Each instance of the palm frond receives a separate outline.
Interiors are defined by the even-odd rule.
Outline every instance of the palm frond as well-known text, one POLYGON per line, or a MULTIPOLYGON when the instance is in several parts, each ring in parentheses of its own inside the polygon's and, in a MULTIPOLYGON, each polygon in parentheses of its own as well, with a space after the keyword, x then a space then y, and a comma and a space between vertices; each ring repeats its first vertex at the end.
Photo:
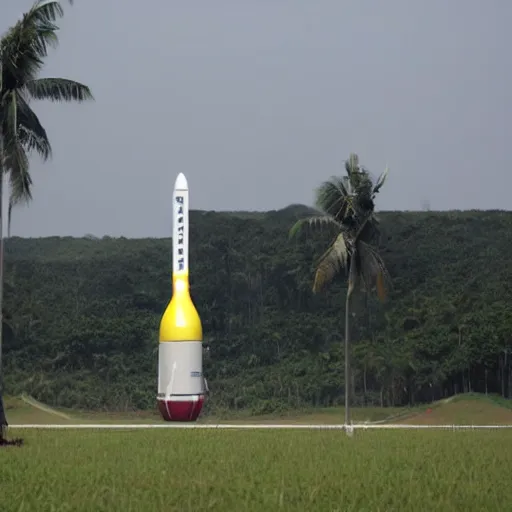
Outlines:
POLYGON ((376 286, 377 292, 378 297, 381 302, 384 302, 386 298, 386 289, 384 281, 384 277, 382 271, 377 274, 376 286))
POLYGON ((364 214, 362 213, 357 219, 358 222, 356 234, 354 238, 357 240, 361 240, 367 242, 375 239, 380 233, 378 227, 378 223, 375 218, 372 212, 367 212, 364 214))
POLYGON ((321 230, 324 228, 331 229, 335 229, 339 230, 341 228, 341 224, 337 220, 332 217, 328 215, 320 215, 316 216, 313 216, 298 220, 292 227, 289 232, 289 238, 293 238, 297 236, 306 230, 317 231, 321 230))
POLYGON ((321 257, 318 264, 313 285, 313 292, 317 293, 326 287, 342 269, 347 267, 348 260, 350 256, 349 244, 347 244, 344 233, 340 233, 328 249, 321 257))
POLYGON ((11 235, 12 217, 12 210, 14 206, 14 204, 12 202, 11 198, 9 198, 8 210, 7 221, 7 236, 9 239, 11 235))
POLYGON ((28 81, 25 85, 25 89, 32 98, 39 100, 48 100, 56 102, 71 101, 81 102, 94 99, 92 94, 88 86, 72 80, 60 78, 42 78, 28 81))
POLYGON ((70 80, 53 78, 45 79, 37 79, 50 47, 56 47, 58 42, 56 21, 63 16, 63 9, 58 0, 37 0, 15 25, 10 28, 0 39, 0 129, 3 140, 3 152, 2 156, 3 171, 9 175, 10 194, 8 209, 8 229, 10 233, 13 206, 31 199, 32 180, 29 171, 28 153, 35 151, 45 160, 51 156, 51 146, 46 131, 28 103, 30 98, 58 101, 82 101, 93 98, 89 88, 82 84, 70 80))
POLYGON ((8 230, 10 230, 11 217, 13 205, 23 201, 29 201, 31 198, 31 188, 32 182, 29 171, 29 164, 27 155, 24 147, 23 140, 19 135, 20 111, 16 91, 9 91, 3 96, 2 108, 1 127, 3 139, 3 171, 8 173, 10 184, 10 196, 8 214, 8 230))
POLYGON ((28 159, 24 151, 21 150, 24 160, 23 165, 19 165, 19 167, 13 171, 9 172, 10 192, 9 196, 7 226, 8 237, 10 236, 12 217, 12 211, 15 206, 21 203, 29 202, 32 198, 31 190, 32 184, 31 174, 28 171, 28 159))
POLYGON ((19 172, 24 173, 28 171, 28 160, 24 149, 18 134, 18 105, 15 91, 11 91, 5 95, 2 107, 2 119, 3 157, 4 171, 11 172, 19 172))
POLYGON ((323 182, 316 191, 315 205, 320 210, 331 216, 340 222, 349 214, 353 211, 353 196, 350 190, 350 181, 343 177, 332 177, 327 181, 323 182))
POLYGON ((57 32, 58 28, 54 22, 64 14, 60 2, 53 0, 38 0, 26 14, 12 27, 2 37, 0 41, 0 54, 2 62, 2 90, 13 90, 24 84, 27 80, 35 78, 42 67, 49 48, 57 46, 58 42, 57 32))
POLYGON ((294 236, 305 227, 320 227, 327 225, 336 229, 336 237, 325 253, 321 257, 317 266, 313 286, 313 293, 321 291, 343 268, 348 269, 348 297, 359 284, 365 293, 376 288, 380 300, 386 300, 386 283, 390 281, 388 272, 382 259, 376 250, 369 244, 379 236, 378 220, 374 214, 374 196, 384 184, 388 171, 387 167, 375 184, 368 170, 361 166, 357 154, 352 153, 345 163, 346 176, 329 178, 316 190, 316 207, 327 215, 298 220, 290 231, 290 237, 294 236))
POLYGON ((357 154, 356 153, 352 153, 349 155, 349 159, 345 162, 345 169, 348 177, 359 171, 359 158, 357 154))
POLYGON ((363 190, 368 188, 369 179, 369 174, 360 164, 358 155, 354 153, 351 153, 348 160, 345 163, 345 168, 347 176, 347 181, 350 183, 351 195, 360 196, 363 190))
POLYGON ((389 167, 388 169, 387 165, 384 171, 379 177, 374 187, 373 188, 372 195, 375 196, 379 191, 381 189, 385 182, 389 172, 389 167))
MULTIPOLYGON (((18 129, 18 136, 21 144, 22 144, 26 151, 30 152, 35 151, 41 156, 44 161, 51 157, 52 149, 50 142, 44 130, 44 135, 40 136, 37 132, 27 129, 24 125, 20 125, 18 129)), ((45 129, 41 126, 42 130, 45 129)))
POLYGON ((38 117, 25 100, 22 95, 16 92, 17 96, 18 114, 18 136, 25 150, 29 152, 36 151, 45 161, 51 156, 52 150, 46 131, 40 122, 38 117))
POLYGON ((29 202, 32 198, 31 190, 32 180, 29 171, 29 163, 27 155, 21 144, 18 144, 14 151, 11 149, 8 154, 6 160, 8 163, 9 179, 11 191, 10 194, 13 205, 23 202, 29 202))
POLYGON ((64 15, 64 12, 60 2, 57 0, 36 0, 31 8, 23 17, 27 24, 42 24, 55 22, 64 15))
POLYGON ((369 289, 370 285, 367 273, 363 271, 365 267, 364 264, 363 254, 359 251, 355 250, 352 255, 351 261, 352 263, 351 267, 351 271, 355 272, 354 276, 357 276, 358 280, 361 284, 361 291, 365 292, 369 289))
POLYGON ((386 297, 386 282, 390 283, 391 281, 388 271, 383 260, 376 250, 370 245, 363 241, 359 240, 356 243, 358 257, 357 262, 358 267, 357 269, 358 273, 361 277, 361 282, 365 292, 370 292, 375 286, 380 300, 384 301, 386 297))

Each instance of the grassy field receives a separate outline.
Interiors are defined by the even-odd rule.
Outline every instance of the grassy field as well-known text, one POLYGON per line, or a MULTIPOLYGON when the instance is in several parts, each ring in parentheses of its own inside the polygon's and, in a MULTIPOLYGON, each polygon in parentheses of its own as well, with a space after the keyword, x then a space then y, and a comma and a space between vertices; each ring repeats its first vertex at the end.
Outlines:
MULTIPOLYGON (((356 431, 353 438, 348 438, 343 431, 153 430, 67 430, 63 431, 12 429, 9 436, 23 436, 26 445, 0 449, 0 511, 195 511, 200 510, 223 511, 401 511, 443 510, 450 511, 512 510, 512 491, 508 476, 512 470, 512 450, 505 449, 512 441, 512 430, 456 431, 356 431)), ((512 402, 491 396, 462 395, 415 408, 362 408, 353 410, 354 422, 384 422, 418 424, 512 424, 512 402)), ((152 412, 107 414, 53 409, 26 397, 5 400, 10 424, 143 423, 161 423, 158 415, 152 412)), ((284 415, 255 417, 240 415, 224 418, 202 417, 201 423, 343 423, 343 407, 295 412, 284 415)))
POLYGON ((512 450, 503 448, 512 445, 512 431, 357 431, 352 439, 340 431, 238 431, 199 430, 115 431, 39 431, 15 430, 25 438, 25 447, 0 449, 0 490, 2 512, 36 511, 153 511, 322 511, 472 511, 512 509, 512 489, 509 478, 512 467, 512 450))
MULTIPOLYGON (((128 412, 124 413, 115 412, 111 413, 57 409, 41 404, 29 397, 21 398, 6 398, 6 407, 9 424, 32 424, 115 423, 157 423, 163 421, 156 411, 128 412)), ((334 408, 319 408, 302 411, 292 411, 282 414, 252 416, 244 412, 227 414, 220 417, 209 416, 200 418, 198 423, 245 423, 249 422, 276 423, 303 423, 332 424, 343 423, 344 410, 341 406, 334 408)), ((383 421, 387 419, 410 413, 415 409, 395 408, 375 408, 353 408, 352 417, 355 422, 366 422, 383 421)))
MULTIPOLYGON (((409 408, 388 408, 373 407, 352 409, 352 418, 354 423, 363 423, 368 422, 418 424, 495 425, 512 424, 512 401, 493 396, 474 394, 467 394, 456 396, 430 404, 409 408)), ((118 413, 97 412, 55 409, 39 403, 28 397, 23 398, 6 398, 6 406, 8 419, 11 424, 28 424, 125 423, 158 423, 162 421, 156 411, 149 411, 118 413)), ((280 423, 341 424, 344 419, 344 407, 318 408, 301 411, 292 411, 281 414, 253 416, 243 412, 227 414, 217 417, 208 416, 199 418, 199 423, 280 423)))
POLYGON ((471 394, 467 395, 459 395, 447 401, 438 402, 430 407, 423 408, 423 410, 407 416, 396 422, 398 423, 422 425, 512 425, 512 402, 509 400, 504 400, 494 396, 487 397, 484 395, 471 394))

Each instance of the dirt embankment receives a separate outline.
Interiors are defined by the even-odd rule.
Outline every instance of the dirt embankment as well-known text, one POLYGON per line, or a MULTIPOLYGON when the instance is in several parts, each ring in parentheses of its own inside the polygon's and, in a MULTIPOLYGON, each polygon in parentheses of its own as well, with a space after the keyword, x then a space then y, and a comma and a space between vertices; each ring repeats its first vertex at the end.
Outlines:
POLYGON ((414 415, 397 422, 404 424, 433 425, 499 425, 512 424, 512 410, 483 400, 457 400, 441 405, 435 407, 419 414, 414 415))

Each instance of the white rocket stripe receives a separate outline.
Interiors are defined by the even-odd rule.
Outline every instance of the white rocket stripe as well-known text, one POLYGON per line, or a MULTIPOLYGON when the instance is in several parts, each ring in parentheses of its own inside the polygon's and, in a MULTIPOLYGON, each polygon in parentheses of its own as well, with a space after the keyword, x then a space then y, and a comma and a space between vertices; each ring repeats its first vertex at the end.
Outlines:
POLYGON ((171 396, 172 394, 173 387, 175 374, 177 366, 177 362, 175 360, 172 366, 171 377, 168 385, 166 391, 166 396, 171 396))
POLYGON ((173 194, 173 233, 172 237, 173 253, 173 276, 188 273, 189 265, 189 193, 187 180, 181 172, 176 179, 173 194))
POLYGON ((172 395, 168 394, 165 398, 158 398, 159 401, 170 402, 198 402, 203 395, 198 394, 190 395, 172 395))

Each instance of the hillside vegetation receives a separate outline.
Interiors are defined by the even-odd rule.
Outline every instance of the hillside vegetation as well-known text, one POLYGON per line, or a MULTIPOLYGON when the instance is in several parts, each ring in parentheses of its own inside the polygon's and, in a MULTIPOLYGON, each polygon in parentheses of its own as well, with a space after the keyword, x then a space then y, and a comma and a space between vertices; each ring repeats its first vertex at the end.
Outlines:
MULTIPOLYGON (((512 296, 512 212, 383 212, 381 252, 395 284, 385 305, 359 298, 353 324, 353 377, 355 405, 401 406, 427 402, 465 391, 497 393, 508 397, 512 391, 511 355, 512 313, 509 306, 512 296)), ((8 239, 6 248, 5 363, 6 393, 13 395, 26 393, 51 406, 116 410, 155 408, 158 323, 170 296, 171 239, 85 238, 8 239)), ((312 268, 329 240, 288 241, 288 231, 295 220, 305 214, 308 208, 298 205, 266 213, 191 212, 191 291, 212 348, 204 364, 211 391, 209 409, 246 409, 261 414, 283 409, 338 405, 343 402, 343 370, 342 345, 344 298, 344 281, 341 277, 325 294, 311 294, 312 268)))

